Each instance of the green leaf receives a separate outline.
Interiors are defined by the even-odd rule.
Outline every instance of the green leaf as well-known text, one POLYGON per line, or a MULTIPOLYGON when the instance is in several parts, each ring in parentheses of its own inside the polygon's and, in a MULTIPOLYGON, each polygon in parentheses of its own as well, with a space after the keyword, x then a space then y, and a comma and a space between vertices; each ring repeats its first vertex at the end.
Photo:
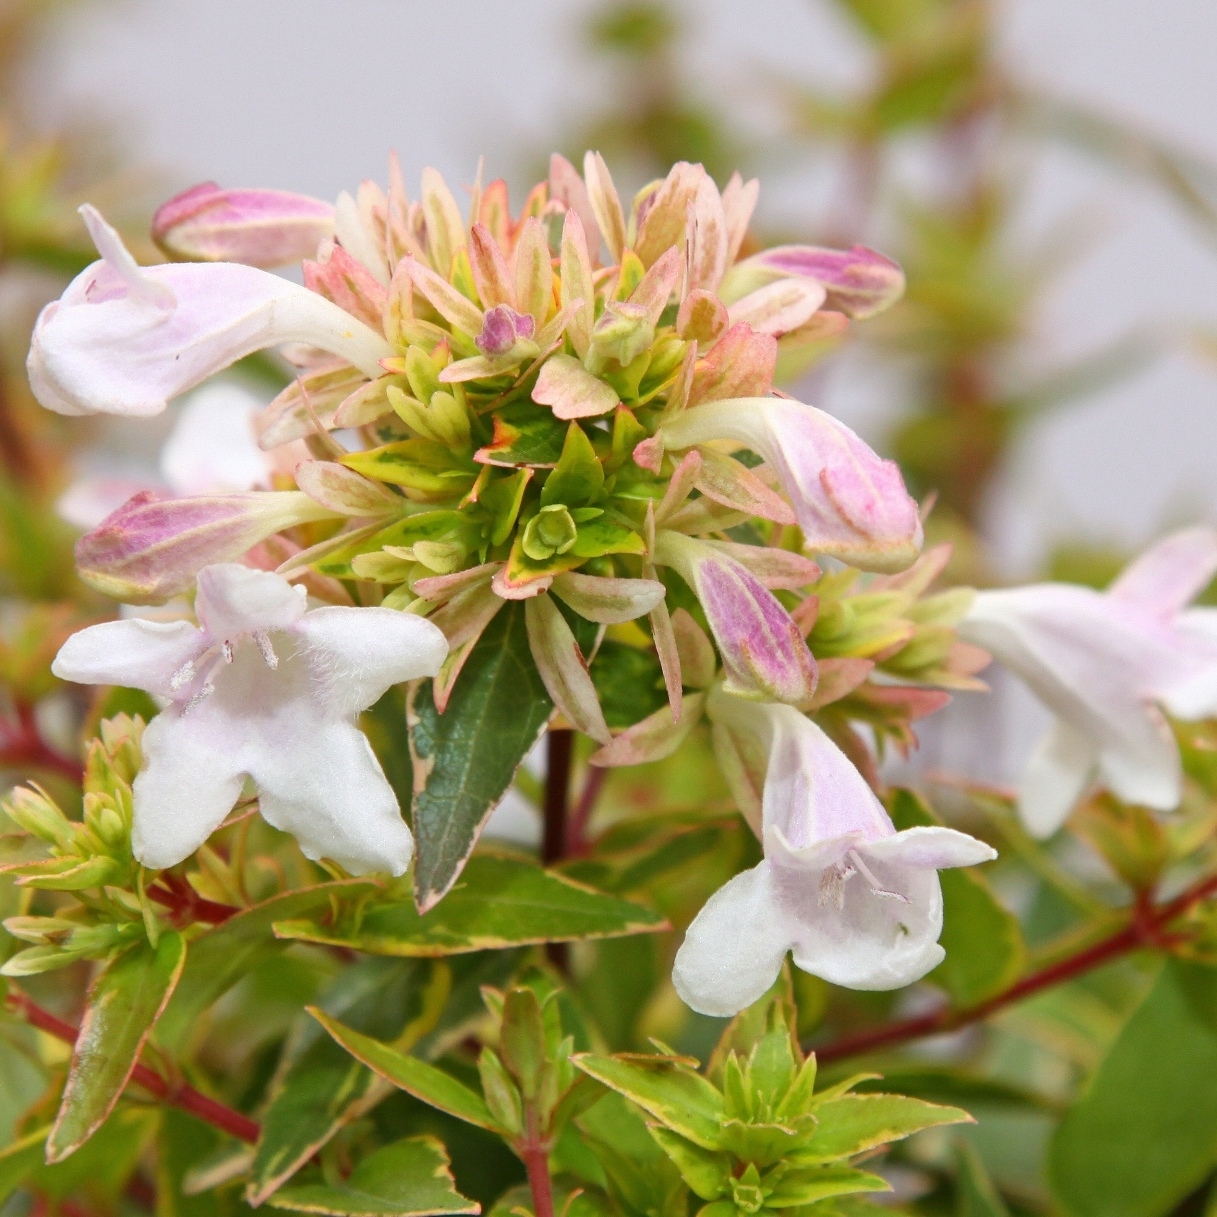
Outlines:
POLYGON ((413 791, 413 778, 410 754, 404 689, 394 685, 377 702, 361 715, 360 724, 372 747, 398 800, 399 806, 404 809, 410 807, 413 791))
MULTIPOLYGON (((363 959, 337 975, 317 1003, 325 1012, 360 1033, 394 1042, 398 1050, 428 1056, 442 1050, 472 1019, 482 1015, 481 985, 502 983, 515 968, 514 954, 505 952, 438 962, 363 959)), ((309 1160, 341 1128, 369 1110, 391 1091, 305 1015, 300 1018, 284 1049, 265 1115, 248 1191, 249 1204, 259 1205, 309 1160)))
POLYGON ((520 857, 481 851, 469 860, 461 879, 438 906, 421 915, 411 901, 374 905, 364 915, 357 931, 330 930, 306 921, 276 923, 275 931, 280 937, 346 947, 371 954, 401 956, 435 956, 555 941, 571 941, 631 935, 667 929, 667 922, 658 914, 642 906, 592 889, 520 857))
POLYGON ((621 1211, 634 1217, 688 1217, 687 1190, 676 1167, 650 1134, 646 1123, 636 1108, 617 1093, 609 1092, 580 1116, 575 1122, 585 1141, 601 1165, 606 1176, 607 1189, 621 1211))
POLYGON ((1172 1211, 1178 1202, 1200 1184, 1213 1167, 1217 1135, 1217 970, 1172 960, 1163 967, 1152 990, 1127 1021, 1086 1090, 1062 1120, 1049 1150, 1049 1177, 1056 1194, 1076 1217, 1154 1217, 1172 1211))
POLYGON ((973 1121, 967 1112, 957 1108, 937 1105, 899 1095, 882 1094, 868 1095, 846 1094, 817 1105, 814 1110, 820 1124, 808 1144, 796 1154, 800 1163, 831 1162, 901 1139, 924 1128, 973 1121))
POLYGON ((1009 1211, 990 1178, 982 1160, 975 1147, 962 1140, 956 1148, 956 1211, 957 1217, 1010 1217, 1009 1211))
POLYGON ((491 444, 481 449, 474 458, 479 462, 508 466, 556 466, 561 457, 567 434, 567 425, 555 417, 552 411, 525 399, 514 402, 496 411, 493 417, 494 432, 491 444))
POLYGON ((766 1198, 766 1207, 778 1209, 791 1208, 813 1203, 830 1197, 858 1193, 891 1191, 890 1184, 879 1176, 849 1167, 829 1166, 827 1167, 797 1168, 784 1171, 773 1192, 766 1198))
POLYGON ((554 709, 530 653, 522 603, 508 603, 491 621, 472 650, 456 682, 443 715, 436 711, 430 681, 420 682, 411 700, 411 743, 415 788, 412 817, 417 846, 414 881, 416 901, 421 912, 430 909, 446 894, 458 877, 486 820, 506 792, 521 761, 539 737, 554 709))
POLYGON ((315 1007, 308 1007, 309 1011, 333 1038, 353 1056, 386 1080, 424 1102, 459 1119, 494 1132, 501 1132, 482 1097, 442 1070, 379 1041, 354 1031, 333 1019, 315 1007))
MULTIPOLYGON (((1026 962, 1026 948, 1017 918, 998 901, 985 877, 973 868, 954 868, 939 872, 944 908, 944 920, 940 943, 946 951, 946 959, 931 972, 929 978, 944 987, 956 1007, 966 1008, 980 1003, 1009 986, 1022 973, 1026 962)), ((891 800, 891 816, 898 829, 935 825, 939 823, 916 793, 896 789, 891 800)))
POLYGON ((63 1098, 47 1144, 47 1163, 57 1163, 72 1154, 99 1128, 114 1107, 136 1065, 141 1050, 181 976, 186 956, 186 945, 178 932, 163 932, 156 948, 144 942, 116 957, 94 981, 73 1053, 63 1098))
POLYGON ((269 1199, 270 1207, 297 1212, 333 1215, 337 1217, 420 1217, 427 1214, 472 1214, 480 1211, 481 1206, 456 1192, 444 1146, 433 1136, 409 1137, 377 1150, 358 1164, 344 1184, 332 1186, 323 1182, 299 1184, 283 1189, 269 1199))
POLYGON ((360 878, 320 884, 313 887, 283 893, 237 914, 192 942, 181 978, 158 1026, 157 1042, 176 1048, 181 1045, 201 1014, 228 989, 256 966, 256 962, 265 952, 283 950, 288 944, 275 938, 272 929, 274 922, 298 916, 320 906, 328 906, 333 898, 354 899, 379 887, 377 880, 360 878))
MULTIPOLYGON (((358 1117, 381 1097, 373 1086, 374 1075, 328 1037, 302 1030, 296 1038, 307 1042, 298 1046, 289 1042, 263 1121, 246 1200, 254 1207, 262 1203, 316 1153, 342 1125, 358 1117)), ((398 1037, 407 1021, 424 1013, 428 978, 426 965, 367 959, 340 973, 318 1004, 332 1017, 339 1017, 359 1031, 390 1039, 398 1037)))
POLYGON ((689 1067, 665 1057, 639 1054, 621 1054, 614 1056, 578 1053, 571 1061, 587 1074, 629 1099, 665 1126, 704 1149, 717 1150, 719 1142, 720 1122, 723 1112, 723 1097, 711 1084, 689 1067))
POLYGON ((0 1205, 6 1201, 45 1160, 45 1144, 51 1129, 44 1127, 10 1143, 0 1150, 0 1205))
POLYGON ((649 1133, 677 1168, 687 1186, 702 1200, 714 1200, 729 1192, 732 1173, 732 1163, 729 1155, 704 1149, 662 1126, 650 1125, 649 1133))

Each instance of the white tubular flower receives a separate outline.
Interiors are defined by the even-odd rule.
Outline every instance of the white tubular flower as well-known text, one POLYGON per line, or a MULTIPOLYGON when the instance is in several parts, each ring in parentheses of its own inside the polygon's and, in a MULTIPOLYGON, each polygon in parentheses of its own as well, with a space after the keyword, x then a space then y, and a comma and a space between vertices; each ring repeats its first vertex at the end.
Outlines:
POLYGON ((425 619, 384 608, 324 607, 307 612, 304 591, 274 574, 223 563, 200 571, 195 609, 200 626, 135 619, 94 625, 70 637, 52 667, 62 680, 140 688, 171 703, 148 726, 143 738, 145 765, 134 783, 133 851, 148 867, 166 868, 186 859, 217 828, 238 801, 246 776, 257 786, 262 816, 271 824, 292 834, 310 859, 330 858, 355 874, 379 871, 402 874, 410 862, 414 843, 385 775, 353 717, 380 697, 393 684, 437 673, 449 649, 440 630, 425 619))
POLYGON ((1121 799, 1162 811, 1174 809, 1182 798, 1181 767, 1177 746, 1159 707, 1182 719, 1201 719, 1217 713, 1217 609, 1183 609, 1217 572, 1217 531, 1196 527, 1171 535, 1134 561, 1106 593, 1073 585, 1047 584, 979 593, 959 630, 961 636, 985 649, 1022 678, 1057 719, 1028 762, 1019 783, 1019 811, 1030 832, 1044 838, 1056 832, 1091 782, 1099 780, 1121 799))
POLYGON ((49 409, 72 415, 104 413, 143 417, 161 412, 168 401, 252 352, 289 341, 309 343, 344 358, 372 378, 381 375, 379 360, 395 353, 383 336, 317 293, 268 272, 236 263, 185 263, 140 268, 116 232, 93 207, 87 205, 80 210, 101 257, 73 280, 60 299, 46 306, 36 322, 27 363, 30 384, 38 400, 49 409))
POLYGON ((762 798, 764 861, 734 878, 711 897, 690 926, 674 964, 673 981, 682 999, 699 1013, 730 1016, 758 999, 775 980, 789 950, 797 967, 837 985, 860 990, 888 990, 908 985, 933 969, 946 954, 938 943, 944 913, 937 869, 981 863, 997 856, 986 843, 944 827, 918 827, 898 833, 878 800, 854 766, 820 728, 791 706, 748 702, 716 689, 709 698, 710 717, 730 730, 755 733, 769 754, 762 798))

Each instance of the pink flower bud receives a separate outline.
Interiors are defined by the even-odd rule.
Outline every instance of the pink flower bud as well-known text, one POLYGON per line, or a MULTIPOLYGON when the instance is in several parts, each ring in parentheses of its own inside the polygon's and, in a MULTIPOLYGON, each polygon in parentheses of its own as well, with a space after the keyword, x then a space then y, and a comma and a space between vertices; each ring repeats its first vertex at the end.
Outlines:
POLYGON ((92 587, 116 599, 131 602, 160 602, 189 588, 203 566, 236 560, 264 539, 288 527, 308 521, 335 518, 335 514, 301 492, 258 492, 159 500, 152 491, 136 495, 76 543, 76 558, 81 578, 92 587))
POLYGON ((794 277, 815 281, 827 291, 827 308, 838 310, 855 319, 864 319, 890 308, 903 294, 905 283, 903 272, 897 263, 872 249, 857 245, 846 251, 811 246, 791 245, 771 248, 740 263, 731 271, 732 300, 779 277, 794 277))
POLYGON ((697 595, 718 645, 730 689, 742 695, 799 704, 813 696, 816 680, 816 664, 799 630, 781 604, 745 566, 706 543, 669 531, 659 532, 655 560, 676 570, 697 595))
POLYGON ((240 189, 228 191, 209 181, 193 187, 171 198, 158 209, 152 221, 152 238, 160 248, 174 259, 193 261, 226 261, 266 268, 297 262, 315 255, 319 242, 334 234, 334 208, 329 204, 309 197, 276 190, 240 189))

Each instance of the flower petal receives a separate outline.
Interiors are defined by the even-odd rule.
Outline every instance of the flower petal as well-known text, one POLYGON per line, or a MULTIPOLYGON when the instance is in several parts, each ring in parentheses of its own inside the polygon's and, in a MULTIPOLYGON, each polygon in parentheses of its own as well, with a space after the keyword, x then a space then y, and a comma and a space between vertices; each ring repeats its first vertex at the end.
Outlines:
POLYGON ((826 293, 821 285, 812 281, 797 279, 782 279, 757 289, 731 305, 728 311, 729 324, 745 322, 757 333, 769 334, 779 337, 795 330, 809 321, 824 302, 826 293))
POLYGON ((76 543, 76 560, 82 580, 105 594, 129 602, 159 602, 188 589, 203 566, 236 560, 265 538, 289 526, 335 516, 301 492, 256 492, 160 500, 148 492, 134 497, 76 543))
POLYGON ((170 696, 173 677, 200 649, 202 638, 199 630, 186 621, 158 622, 135 618, 96 624, 71 635, 62 646, 51 666, 52 673, 60 679, 82 684, 109 685, 141 689, 160 696, 170 696))
POLYGON ((732 1016, 758 999, 774 984, 796 933, 774 888, 772 866, 764 862, 738 875, 712 895, 691 924, 675 958, 672 977, 675 988, 683 1001, 698 1013, 719 1017, 732 1016))
POLYGON ((865 859, 876 859, 900 866, 929 868, 934 870, 975 865, 993 860, 998 853, 986 843, 956 830, 939 826, 918 826, 866 844, 859 851, 865 859))
POLYGON ((306 595, 304 587, 294 586, 276 574, 229 563, 208 566, 199 572, 195 611, 200 624, 212 641, 235 639, 258 631, 283 630, 296 625, 306 613, 306 595))
MULTIPOLYGON (((308 746, 286 750, 269 740, 250 757, 250 775, 259 788, 261 814, 271 824, 293 835, 309 859, 330 858, 352 873, 387 872, 396 876, 405 872, 413 855, 413 838, 401 814, 397 800, 365 736, 351 724, 343 722, 312 723, 303 718, 298 727, 307 733, 308 746)), ((344 612, 376 611, 339 609, 344 612)))
POLYGON ((1029 757, 1020 776, 1018 792, 1018 808, 1020 817, 1032 835, 1041 839, 1049 838, 1063 825, 1072 809, 1097 774, 1097 749, 1083 734, 1062 720, 1057 720, 1029 757))
POLYGON ((857 245, 846 251, 809 246, 792 245, 771 248, 740 263, 733 274, 733 280, 752 282, 757 271, 809 278, 827 289, 829 306, 859 320, 868 318, 888 308, 898 300, 904 291, 905 278, 898 264, 869 248, 857 245))
POLYGON ((719 648, 732 690, 777 701, 802 702, 813 694, 816 676, 815 662, 799 630, 783 607, 755 576, 737 562, 702 542, 665 530, 659 533, 655 560, 677 570, 698 596, 719 648))
POLYGON ((174 706, 161 712, 146 728, 142 740, 144 766, 133 784, 132 851, 144 866, 159 870, 179 863, 200 847, 231 811, 240 796, 243 781, 241 741, 223 715, 210 711, 206 703, 188 716, 174 706))
POLYGON ((441 630, 429 620, 389 608, 354 608, 328 605, 309 612, 294 626, 330 713, 343 718, 371 706, 392 685, 436 674, 448 653, 448 644, 441 630))
POLYGON ((965 640, 983 647, 1020 676, 1054 713, 1091 741, 1098 754, 1100 773, 1118 796, 1164 811, 1178 804, 1180 785, 1178 750, 1166 724, 1150 702, 1196 669, 1196 654, 1148 616, 1111 597, 1081 587, 1045 584, 1007 590, 979 592, 958 630, 965 640))
POLYGON ((1176 532, 1158 542, 1128 565, 1108 590, 1108 596, 1136 606, 1166 620, 1187 606, 1207 585, 1217 571, 1217 530, 1206 527, 1195 527, 1176 532))
POLYGON ((875 858, 868 868, 884 893, 894 893, 903 900, 871 890, 868 878, 857 872, 843 882, 841 909, 822 901, 819 882, 809 882, 806 871, 775 868, 776 896, 787 920, 798 922, 793 954, 795 965, 836 985, 864 991, 899 989, 923 977, 946 957, 937 941, 942 929, 943 904, 938 876, 934 869, 902 866, 875 858))

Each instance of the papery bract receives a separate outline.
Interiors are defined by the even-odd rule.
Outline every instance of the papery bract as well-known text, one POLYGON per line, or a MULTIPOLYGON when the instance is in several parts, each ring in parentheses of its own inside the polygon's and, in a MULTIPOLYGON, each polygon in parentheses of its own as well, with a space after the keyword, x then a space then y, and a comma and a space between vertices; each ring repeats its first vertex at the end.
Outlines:
POLYGON ((379 870, 401 875, 409 863, 414 845, 393 793, 365 737, 353 723, 354 715, 374 702, 393 684, 437 673, 448 648, 439 629, 422 618, 382 608, 325 607, 306 612, 305 591, 270 573, 222 564, 200 571, 196 613, 200 625, 129 620, 94 625, 67 640, 52 668, 63 680, 140 688, 171 702, 148 726, 143 737, 144 766, 135 781, 132 845, 136 858, 154 869, 176 865, 200 846, 236 805, 246 776, 257 786, 263 818, 295 836, 308 858, 330 858, 356 874, 379 870))
POLYGON ((658 534, 655 561, 673 567, 697 594, 719 648, 728 679, 735 692, 768 699, 796 703, 809 699, 815 690, 816 664, 799 630, 779 601, 765 588, 764 583, 732 557, 704 542, 664 530, 658 534))
POLYGON ((254 351, 289 341, 308 343, 344 357, 372 377, 380 374, 379 360, 394 353, 382 336, 316 293, 267 272, 234 263, 178 264, 139 268, 115 232, 92 207, 81 210, 102 257, 73 280, 59 300, 45 306, 36 324, 26 365, 32 389, 43 406, 64 414, 108 413, 141 416, 160 413, 169 400, 254 351))
POLYGON ((718 439, 736 440, 761 455, 777 474, 797 516, 808 551, 827 554, 867 570, 896 571, 911 565, 920 550, 923 535, 917 505, 907 492, 897 464, 879 457, 843 423, 816 408, 786 399, 757 397, 708 402, 686 410, 663 425, 660 432, 667 448, 677 450, 718 439))
POLYGON ((262 268, 281 266, 314 256, 320 242, 334 233, 334 207, 318 199, 283 191, 264 189, 224 189, 211 181, 190 188, 160 205, 152 220, 152 238, 171 257, 188 260, 235 262, 262 268))
POLYGON ((768 756, 762 803, 764 861, 721 887, 695 918, 676 957, 672 978, 681 997, 696 1011, 717 1016, 732 1015, 760 997, 775 981, 788 950, 798 967, 842 987, 866 990, 894 989, 914 982, 941 962, 942 896, 936 869, 977 864, 997 856, 987 844, 948 828, 920 827, 898 832, 859 772, 823 731, 793 707, 748 703, 718 689, 711 693, 707 708, 717 723, 758 736, 768 756))
POLYGON ((1199 719, 1217 713, 1217 609, 1184 609, 1217 570, 1217 532, 1199 527, 1170 536, 1136 560, 1105 594, 1083 587, 1053 583, 979 593, 959 629, 962 638, 983 647, 1018 674, 1056 715, 1056 723, 1028 761, 1019 789, 1019 809, 1031 832, 1044 837, 1056 831, 1091 781, 1098 779, 1124 800, 1160 810, 1176 808, 1182 796, 1180 759, 1174 738, 1158 706, 1183 719, 1199 719))

